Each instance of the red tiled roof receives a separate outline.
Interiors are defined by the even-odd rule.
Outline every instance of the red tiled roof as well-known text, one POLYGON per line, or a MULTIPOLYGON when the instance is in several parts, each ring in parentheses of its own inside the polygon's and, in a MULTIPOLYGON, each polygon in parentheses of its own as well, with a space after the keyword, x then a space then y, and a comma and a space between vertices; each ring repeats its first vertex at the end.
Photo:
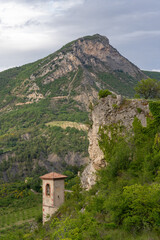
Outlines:
POLYGON ((42 179, 63 179, 68 177, 64 175, 62 175, 60 174, 55 172, 51 172, 51 173, 46 174, 40 177, 42 179))

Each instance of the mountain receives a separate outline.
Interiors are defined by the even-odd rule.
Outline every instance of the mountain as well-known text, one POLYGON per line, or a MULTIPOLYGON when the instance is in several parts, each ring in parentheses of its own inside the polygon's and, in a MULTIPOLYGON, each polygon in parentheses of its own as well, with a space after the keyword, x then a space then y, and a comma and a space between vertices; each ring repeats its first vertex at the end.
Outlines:
POLYGON ((109 40, 105 37, 97 34, 96 35, 84 37, 69 43, 56 52, 48 56, 33 63, 27 64, 23 66, 10 69, 0 73, 0 173, 0 179, 5 181, 12 180, 34 174, 40 174, 44 171, 48 171, 52 168, 58 171, 62 171, 68 167, 76 165, 77 167, 89 163, 88 152, 87 127, 81 124, 92 124, 88 118, 89 107, 97 101, 97 94, 99 90, 107 88, 116 93, 130 97, 134 95, 133 87, 140 79, 148 77, 143 72, 125 58, 114 48, 109 44, 109 40), (77 122, 76 128, 73 122, 77 122))
POLYGON ((1 101, 1 108, 5 106, 9 103, 11 105, 22 105, 23 103, 27 104, 38 101, 47 97, 48 96, 53 97, 56 99, 65 99, 72 98, 83 103, 86 107, 90 99, 96 98, 98 90, 105 88, 107 88, 123 95, 129 96, 133 96, 134 92, 133 87, 137 82, 146 76, 143 72, 125 58, 114 48, 109 44, 109 40, 105 37, 97 34, 96 35, 84 37, 69 43, 56 52, 39 61, 16 68, 11 69, 0 73, 1 91, 0 89, 1 101))
POLYGON ((0 233, 1 239, 108 239, 159 239, 159 227, 160 219, 159 208, 160 178, 160 141, 159 126, 160 120, 159 101, 128 99, 114 93, 104 98, 97 99, 97 92, 102 88, 108 88, 119 94, 130 96, 134 95, 133 87, 139 79, 149 77, 158 79, 160 74, 146 71, 142 72, 110 46, 108 39, 99 35, 82 38, 68 44, 55 53, 34 63, 17 68, 10 69, 0 74, 0 205, 0 233), (41 187, 39 176, 53 170, 67 174, 66 188, 73 190, 66 193, 65 203, 45 226, 41 226, 41 204, 42 196, 40 192, 41 187), (78 171, 85 168, 80 178, 84 187, 89 189, 95 182, 95 171, 99 170, 97 177, 97 183, 87 192, 82 190, 77 175, 78 171), (88 107, 91 111, 91 121, 88 117, 89 113, 88 107))

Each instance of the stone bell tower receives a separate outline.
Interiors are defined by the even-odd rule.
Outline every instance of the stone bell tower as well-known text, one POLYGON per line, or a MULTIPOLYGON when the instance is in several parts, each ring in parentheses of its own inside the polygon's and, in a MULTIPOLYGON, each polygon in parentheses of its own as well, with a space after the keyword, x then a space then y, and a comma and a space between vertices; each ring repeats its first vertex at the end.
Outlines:
POLYGON ((51 172, 40 177, 42 179, 43 197, 43 224, 50 219, 50 217, 54 214, 64 201, 64 180, 67 176, 56 173, 55 172, 51 172))

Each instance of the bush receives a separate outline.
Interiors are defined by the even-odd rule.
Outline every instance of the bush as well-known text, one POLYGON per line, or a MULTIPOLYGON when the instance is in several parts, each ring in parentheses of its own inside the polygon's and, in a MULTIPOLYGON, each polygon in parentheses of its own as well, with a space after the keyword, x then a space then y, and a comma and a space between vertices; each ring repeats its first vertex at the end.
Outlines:
POLYGON ((135 88, 137 94, 141 94, 139 95, 145 98, 145 99, 160 98, 160 82, 158 80, 149 78, 148 79, 144 79, 139 82, 138 83, 136 87, 135 88))
POLYGON ((154 228, 154 229, 158 229, 160 225, 160 212, 159 205, 160 189, 160 185, 158 184, 146 185, 134 184, 136 185, 126 186, 124 189, 123 195, 126 205, 126 210, 123 214, 124 219, 123 222, 125 229, 130 231, 133 227, 137 230, 142 229, 149 229, 147 230, 154 228))
POLYGON ((38 223, 42 223, 42 213, 40 212, 36 217, 36 222, 38 223))
POLYGON ((99 98, 104 98, 108 96, 108 95, 112 95, 112 93, 107 89, 105 90, 100 90, 98 94, 99 96, 99 98))

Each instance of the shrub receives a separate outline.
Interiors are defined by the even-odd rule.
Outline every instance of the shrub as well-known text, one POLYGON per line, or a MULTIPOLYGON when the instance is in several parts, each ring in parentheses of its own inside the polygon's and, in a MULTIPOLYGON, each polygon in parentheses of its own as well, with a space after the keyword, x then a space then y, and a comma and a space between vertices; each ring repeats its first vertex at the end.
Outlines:
POLYGON ((38 223, 42 223, 42 213, 40 212, 36 217, 36 222, 38 223))
POLYGON ((137 108, 137 112, 140 114, 142 111, 142 109, 141 108, 137 108))
POLYGON ((129 209, 122 214, 124 218, 123 223, 125 227, 126 230, 131 230, 131 228, 135 228, 136 230, 143 229, 158 229, 160 225, 160 212, 159 205, 160 189, 160 185, 158 184, 146 185, 134 184, 136 185, 126 186, 124 189, 123 196, 125 200, 126 205, 126 209, 129 209))
POLYGON ((117 110, 118 106, 117 104, 113 104, 112 106, 115 110, 116 108, 117 110))
POLYGON ((112 95, 112 93, 107 89, 105 90, 100 90, 98 94, 99 96, 99 98, 104 98, 108 96, 108 95, 112 95))
POLYGON ((160 83, 159 81, 155 79, 147 78, 148 79, 143 79, 139 82, 138 83, 136 87, 135 88, 137 94, 141 94, 139 95, 145 98, 145 99, 154 98, 160 98, 160 83))

